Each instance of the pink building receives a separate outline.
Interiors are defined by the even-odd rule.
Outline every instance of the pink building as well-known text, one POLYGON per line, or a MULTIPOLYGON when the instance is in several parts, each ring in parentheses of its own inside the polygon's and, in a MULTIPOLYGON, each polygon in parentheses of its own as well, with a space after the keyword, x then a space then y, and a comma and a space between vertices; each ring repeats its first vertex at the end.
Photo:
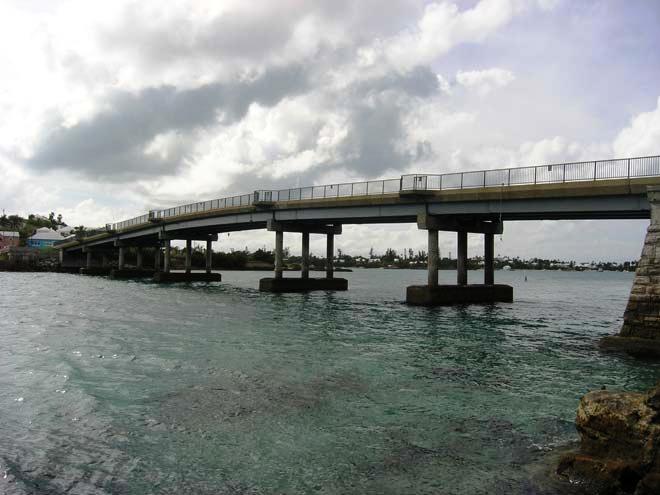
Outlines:
POLYGON ((19 247, 19 233, 12 231, 0 231, 0 251, 3 251, 10 247, 19 247))

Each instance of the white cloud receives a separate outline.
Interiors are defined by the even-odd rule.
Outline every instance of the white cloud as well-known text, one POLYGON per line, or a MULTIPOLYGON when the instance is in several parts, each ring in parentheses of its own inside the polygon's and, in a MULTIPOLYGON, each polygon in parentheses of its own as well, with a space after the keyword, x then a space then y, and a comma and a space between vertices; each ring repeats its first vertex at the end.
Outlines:
POLYGON ((659 96, 656 108, 649 112, 642 113, 636 116, 631 120, 630 125, 621 131, 616 138, 613 145, 614 152, 617 157, 659 155, 660 153, 660 98, 659 96))
POLYGON ((495 89, 506 86, 515 80, 515 76, 511 71, 500 68, 489 68, 491 69, 468 71, 459 71, 456 76, 456 79, 459 84, 467 88, 475 91, 481 96, 485 96, 495 89))

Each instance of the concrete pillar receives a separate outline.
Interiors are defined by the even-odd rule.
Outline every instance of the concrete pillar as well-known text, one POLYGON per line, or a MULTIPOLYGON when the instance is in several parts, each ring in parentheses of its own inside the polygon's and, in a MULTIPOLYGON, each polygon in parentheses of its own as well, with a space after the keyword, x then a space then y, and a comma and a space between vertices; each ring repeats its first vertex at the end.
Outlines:
POLYGON ((143 269, 143 255, 142 248, 137 246, 136 251, 136 268, 140 270, 143 269))
POLYGON ((60 249, 58 254, 59 256, 59 262, 60 266, 63 266, 64 264, 64 250, 62 249, 60 249))
POLYGON ((186 274, 191 272, 192 262, 192 240, 188 239, 186 240, 185 259, 185 270, 186 274))
POLYGON ((302 251, 301 274, 301 278, 305 279, 309 279, 309 267, 310 263, 309 246, 310 236, 309 232, 302 232, 302 251))
POLYGON ((164 243, 164 265, 163 270, 165 273, 169 273, 171 265, 170 261, 171 257, 171 241, 169 240, 165 240, 164 243))
POLYGON ((439 252, 438 235, 438 230, 428 229, 428 258, 427 262, 428 272, 428 287, 437 287, 438 285, 439 252))
POLYGON ((211 273, 212 271, 212 257, 213 253, 212 246, 212 241, 213 240, 209 239, 206 242, 206 273, 211 273))
POLYGON ((120 270, 124 269, 125 261, 125 248, 123 247, 119 247, 118 258, 118 269, 120 270))
POLYGON ((467 285, 468 281, 467 264, 467 257, 468 235, 466 231, 459 231, 457 234, 457 279, 457 285, 467 285))
POLYGON ((87 250, 86 257, 86 268, 90 269, 92 266, 92 254, 91 250, 87 250))
POLYGON ((486 233, 484 236, 484 285, 494 285, 494 234, 490 233, 486 233))
POLYGON ((275 249, 275 279, 281 279, 283 275, 283 231, 279 230, 275 232, 276 236, 275 249))
POLYGON ((161 250, 160 246, 154 249, 154 269, 157 273, 158 272, 160 271, 161 257, 161 250))
POLYGON ((326 264, 326 279, 332 279, 334 275, 334 234, 330 233, 327 236, 326 264))
POLYGON ((103 253, 102 256, 102 266, 103 268, 107 268, 109 265, 109 259, 107 254, 103 253))

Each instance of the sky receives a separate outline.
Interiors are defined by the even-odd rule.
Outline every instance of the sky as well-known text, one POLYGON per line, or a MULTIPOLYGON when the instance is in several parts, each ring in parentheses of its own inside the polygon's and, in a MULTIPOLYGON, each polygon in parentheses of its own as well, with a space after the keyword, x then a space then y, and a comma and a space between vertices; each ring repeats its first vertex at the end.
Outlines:
MULTIPOLYGON (((446 1, 380 0, 279 0, 275 2, 176 0, 167 1, 5 0, 0 1, 0 206, 8 214, 60 212, 70 225, 97 226, 142 214, 151 209, 267 189, 395 177, 405 173, 435 173, 660 154, 660 2, 649 0, 450 0, 446 1)), ((512 256, 558 258, 581 261, 638 259, 648 221, 507 222, 495 253, 512 256)), ((414 225, 346 226, 335 246, 354 255, 387 248, 425 250, 426 235, 414 225)), ((222 236, 216 249, 273 248, 273 233, 245 232, 222 236)), ((455 234, 440 234, 441 254, 455 253, 455 234)), ((285 242, 295 254, 300 251, 300 235, 286 234, 285 242)), ((479 254, 484 247, 480 236, 470 236, 470 255, 479 254)), ((312 252, 324 253, 322 236, 312 236, 312 252)))

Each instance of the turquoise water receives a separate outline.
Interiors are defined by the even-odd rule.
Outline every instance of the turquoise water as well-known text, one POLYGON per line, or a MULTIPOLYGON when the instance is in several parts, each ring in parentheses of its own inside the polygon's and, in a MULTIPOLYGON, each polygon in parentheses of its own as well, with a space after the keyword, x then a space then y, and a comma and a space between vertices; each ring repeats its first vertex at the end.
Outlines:
MULTIPOLYGON (((618 332, 633 274, 615 273, 526 272, 496 272, 497 281, 515 285, 515 304, 432 309, 408 307, 402 303, 406 285, 423 282, 425 271, 391 270, 358 270, 348 274, 349 292, 280 295, 262 294, 255 289, 262 272, 223 272, 223 283, 164 286, 62 274, 0 273, 0 494, 239 494, 310 493, 457 494, 568 493, 570 488, 540 476, 552 453, 578 439, 572 422, 580 395, 602 386, 641 391, 660 377, 660 366, 597 352, 598 338, 618 332)), ((452 281, 453 272, 441 272, 441 280, 452 281)))

